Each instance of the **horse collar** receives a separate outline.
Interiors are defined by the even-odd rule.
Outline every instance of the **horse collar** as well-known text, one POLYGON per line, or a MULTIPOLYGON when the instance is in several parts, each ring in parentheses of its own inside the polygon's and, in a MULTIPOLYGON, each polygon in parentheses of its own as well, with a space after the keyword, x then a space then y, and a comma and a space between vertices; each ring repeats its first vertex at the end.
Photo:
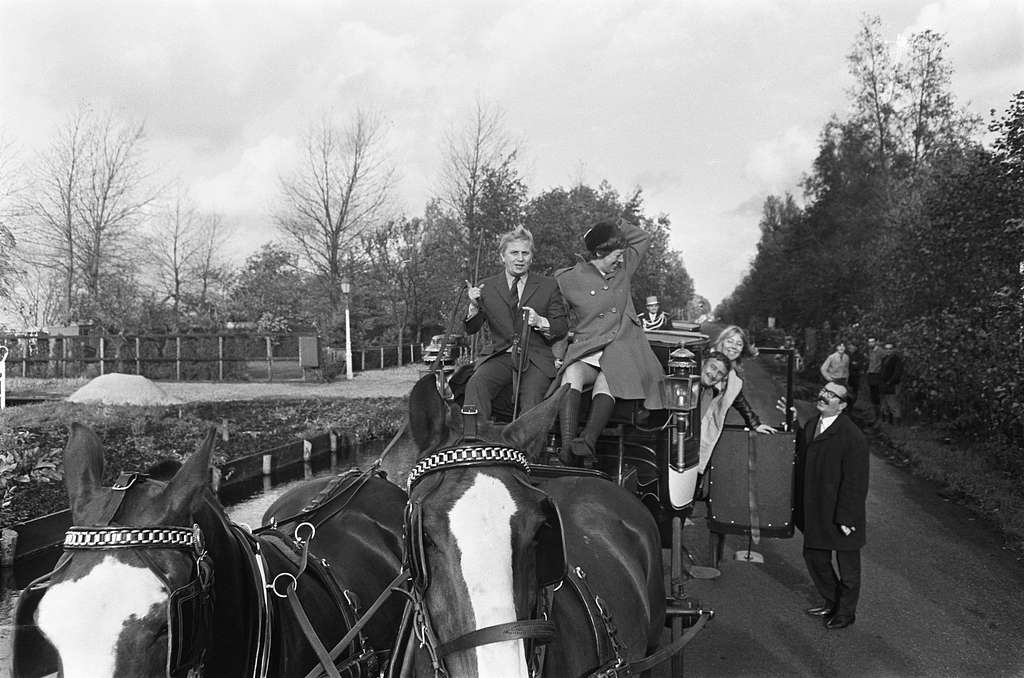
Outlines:
POLYGON ((437 471, 457 467, 487 466, 504 465, 516 467, 529 474, 530 465, 525 455, 517 449, 508 446, 477 444, 467 444, 439 450, 419 460, 413 467, 408 476, 407 484, 409 492, 423 476, 437 471))

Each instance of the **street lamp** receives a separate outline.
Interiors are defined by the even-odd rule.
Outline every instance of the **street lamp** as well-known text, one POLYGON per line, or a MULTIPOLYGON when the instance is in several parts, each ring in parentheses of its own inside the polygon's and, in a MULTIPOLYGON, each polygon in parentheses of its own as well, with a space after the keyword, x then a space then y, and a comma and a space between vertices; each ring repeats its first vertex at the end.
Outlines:
POLYGON ((349 295, 351 291, 351 283, 347 276, 342 278, 340 283, 342 292, 345 299, 345 351, 346 373, 346 380, 353 380, 351 340, 349 295))

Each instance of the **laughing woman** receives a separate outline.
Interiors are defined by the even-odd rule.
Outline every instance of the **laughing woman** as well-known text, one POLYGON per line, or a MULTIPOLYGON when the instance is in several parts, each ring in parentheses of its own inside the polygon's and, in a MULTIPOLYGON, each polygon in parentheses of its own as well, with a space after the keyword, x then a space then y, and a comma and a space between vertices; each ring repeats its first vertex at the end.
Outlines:
POLYGON ((556 384, 570 384, 571 388, 563 403, 560 426, 562 436, 561 461, 570 465, 573 456, 592 457, 597 439, 611 416, 616 399, 642 400, 648 410, 662 409, 660 386, 663 371, 646 338, 632 300, 630 283, 648 248, 651 236, 639 227, 619 218, 618 224, 602 220, 583 235, 588 259, 554 274, 572 317, 573 341, 568 345, 556 384), (578 412, 582 389, 593 383, 593 392, 589 416, 582 434, 577 436, 578 412))
POLYGON ((741 364, 744 357, 753 357, 758 354, 743 329, 735 325, 724 327, 710 346, 712 351, 719 351, 732 361, 732 368, 724 382, 724 386, 715 397, 701 419, 701 439, 698 472, 703 474, 723 430, 727 413, 730 407, 735 408, 740 414, 748 427, 762 434, 773 434, 777 432, 773 427, 762 423, 747 401, 742 392, 743 385, 741 364))

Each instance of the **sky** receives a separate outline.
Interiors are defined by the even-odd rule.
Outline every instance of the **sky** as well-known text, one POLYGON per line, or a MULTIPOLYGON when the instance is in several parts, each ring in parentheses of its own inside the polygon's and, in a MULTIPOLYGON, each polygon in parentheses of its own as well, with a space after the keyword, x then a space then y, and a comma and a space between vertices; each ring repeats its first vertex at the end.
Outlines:
POLYGON ((1024 88, 1024 0, 635 0, 546 0, 398 2, 393 0, 0 0, 0 135, 12 139, 24 158, 44 149, 82 101, 146 124, 145 157, 160 177, 181 182, 200 209, 220 213, 234 229, 232 251, 242 257, 276 236, 271 217, 281 177, 295 166, 298 142, 310 124, 327 115, 344 122, 359 108, 383 114, 390 163, 397 169, 396 208, 416 217, 439 188, 445 134, 467 126, 479 101, 502 110, 507 131, 521 143, 521 170, 532 196, 555 187, 609 182, 621 195, 641 186, 648 216, 667 215, 672 223, 671 245, 681 253, 698 291, 715 305, 739 283, 755 250, 762 203, 767 194, 800 193, 799 182, 815 157, 818 134, 831 115, 845 113, 851 81, 845 63, 863 15, 879 15, 887 39, 897 45, 912 33, 930 28, 946 35, 957 101, 982 116, 1005 110, 1013 93, 1024 88))

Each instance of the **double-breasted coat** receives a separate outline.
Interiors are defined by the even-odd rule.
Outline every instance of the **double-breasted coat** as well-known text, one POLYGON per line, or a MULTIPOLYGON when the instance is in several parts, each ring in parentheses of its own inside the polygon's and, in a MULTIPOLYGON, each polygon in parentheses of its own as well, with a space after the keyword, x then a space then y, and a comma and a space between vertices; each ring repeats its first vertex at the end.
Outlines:
MULTIPOLYGON (((550 325, 546 335, 534 328, 531 332, 526 354, 527 360, 526 366, 533 365, 549 378, 553 378, 556 372, 552 345, 567 334, 568 321, 562 297, 557 284, 553 278, 530 272, 526 278, 521 296, 520 307, 528 306, 547 319, 550 325)), ((490 328, 491 342, 478 359, 479 364, 505 352, 510 348, 517 333, 515 329, 515 316, 522 311, 514 308, 505 272, 483 279, 478 313, 464 323, 468 334, 477 333, 486 321, 490 328)))
POLYGON ((638 226, 625 223, 620 227, 625 243, 622 265, 610 274, 604 276, 592 262, 578 262, 575 266, 556 272, 555 278, 568 307, 573 330, 573 338, 566 348, 561 371, 580 359, 601 350, 600 366, 608 382, 611 393, 615 398, 644 400, 644 406, 651 410, 662 409, 661 384, 664 374, 643 330, 631 297, 631 281, 648 248, 651 236, 638 226))
POLYGON ((795 487, 795 524, 804 533, 804 546, 808 548, 831 550, 853 550, 862 548, 866 542, 866 498, 868 489, 869 457, 867 442, 863 434, 846 414, 842 413, 818 438, 814 437, 820 417, 815 417, 798 433, 795 487), (853 534, 845 536, 840 529, 840 525, 855 527, 853 534))

